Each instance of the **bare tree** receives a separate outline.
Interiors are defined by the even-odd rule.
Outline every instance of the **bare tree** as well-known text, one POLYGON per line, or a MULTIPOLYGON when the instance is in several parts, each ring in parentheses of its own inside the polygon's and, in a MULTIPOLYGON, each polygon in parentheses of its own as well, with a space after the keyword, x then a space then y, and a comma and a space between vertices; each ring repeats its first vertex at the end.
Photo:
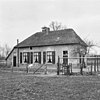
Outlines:
POLYGON ((56 21, 52 21, 49 26, 53 31, 64 29, 66 29, 66 26, 61 24, 62 23, 60 23, 56 21))
POLYGON ((72 52, 72 56, 83 55, 85 55, 87 51, 87 48, 83 46, 78 46, 74 48, 72 52))
POLYGON ((7 56, 11 50, 11 48, 6 44, 5 43, 4 50, 5 56, 7 56))
POLYGON ((80 54, 82 53, 82 49, 85 49, 86 53, 85 51, 86 54, 90 54, 90 50, 93 46, 97 46, 96 43, 95 44, 92 40, 84 39, 85 44, 86 42, 87 48, 82 48, 84 47, 80 46, 74 49, 74 53, 77 54, 77 53, 80 54))
POLYGON ((90 54, 90 50, 93 46, 97 46, 96 43, 95 44, 92 40, 84 39, 84 40, 87 45, 87 52, 85 53, 90 54))
POLYGON ((2 55, 2 48, 0 44, 0 59, 2 55))
POLYGON ((86 54, 87 50, 86 46, 83 46, 79 45, 75 47, 72 52, 72 55, 76 57, 76 56, 80 57, 76 60, 78 60, 78 66, 80 66, 80 74, 83 75, 83 68, 86 67, 85 63, 84 58, 86 54))
POLYGON ((3 45, 5 46, 0 46, 0 57, 3 58, 1 57, 6 57, 9 53, 11 50, 11 49, 8 45, 8 44, 3 45))

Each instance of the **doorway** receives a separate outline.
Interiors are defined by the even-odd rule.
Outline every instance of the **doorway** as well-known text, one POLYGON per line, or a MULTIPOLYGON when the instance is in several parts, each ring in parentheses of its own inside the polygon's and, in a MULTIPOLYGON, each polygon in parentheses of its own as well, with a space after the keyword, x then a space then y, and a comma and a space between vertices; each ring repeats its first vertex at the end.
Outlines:
POLYGON ((13 66, 16 67, 16 56, 13 56, 13 66))

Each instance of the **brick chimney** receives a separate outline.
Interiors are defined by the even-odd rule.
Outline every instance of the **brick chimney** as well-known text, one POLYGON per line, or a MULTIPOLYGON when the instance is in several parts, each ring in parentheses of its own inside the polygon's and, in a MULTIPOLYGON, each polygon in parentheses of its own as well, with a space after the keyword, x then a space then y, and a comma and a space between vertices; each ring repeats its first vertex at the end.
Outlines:
POLYGON ((42 32, 46 33, 48 36, 50 29, 49 27, 48 27, 42 27, 42 32))

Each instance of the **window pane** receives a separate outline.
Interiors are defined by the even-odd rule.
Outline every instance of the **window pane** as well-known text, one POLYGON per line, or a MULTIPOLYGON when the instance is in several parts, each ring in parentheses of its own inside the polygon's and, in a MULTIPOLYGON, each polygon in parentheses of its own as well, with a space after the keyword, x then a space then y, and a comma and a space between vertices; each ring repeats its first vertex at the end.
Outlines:
POLYGON ((54 51, 48 51, 47 54, 47 62, 50 63, 55 63, 55 56, 54 51))
POLYGON ((37 63, 41 63, 41 52, 34 52, 34 61, 37 63))
POLYGON ((27 52, 25 52, 24 51, 23 56, 24 63, 27 63, 27 52))
POLYGON ((68 64, 68 51, 63 51, 63 58, 64 56, 63 60, 63 64, 68 64))
POLYGON ((65 56, 63 57, 68 56, 68 51, 63 51, 63 56, 65 56))

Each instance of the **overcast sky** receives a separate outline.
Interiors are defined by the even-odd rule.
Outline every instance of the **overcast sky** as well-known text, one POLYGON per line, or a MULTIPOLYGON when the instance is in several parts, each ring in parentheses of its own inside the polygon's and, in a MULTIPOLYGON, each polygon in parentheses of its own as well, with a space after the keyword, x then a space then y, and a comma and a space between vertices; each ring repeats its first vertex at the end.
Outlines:
POLYGON ((57 21, 62 23, 62 24, 67 26, 67 28, 73 28, 76 32, 77 34, 83 38, 87 38, 90 40, 92 40, 100 45, 100 0, 0 0, 0 45, 2 45, 6 43, 12 47, 15 45, 16 45, 16 41, 18 38, 20 42, 21 41, 28 37, 36 32, 41 31, 41 27, 49 25, 51 21, 57 21))

